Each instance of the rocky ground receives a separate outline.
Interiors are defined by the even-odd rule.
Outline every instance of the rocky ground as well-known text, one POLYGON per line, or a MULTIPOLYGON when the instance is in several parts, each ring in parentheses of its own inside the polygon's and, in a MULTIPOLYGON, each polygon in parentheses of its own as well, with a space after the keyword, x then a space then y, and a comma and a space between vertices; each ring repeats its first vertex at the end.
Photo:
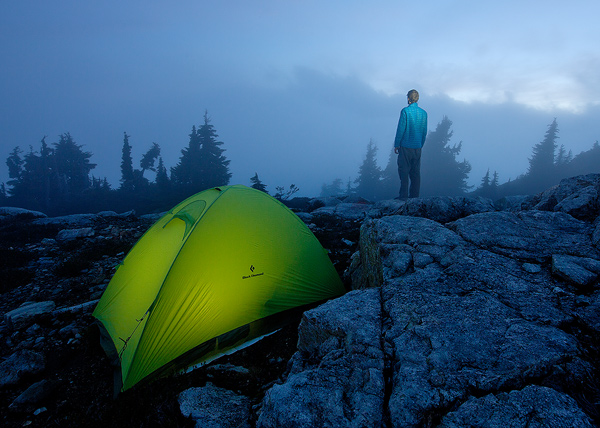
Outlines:
POLYGON ((36 218, 36 213, 0 213, 1 291, 0 357, 0 420, 3 426, 86 426, 309 427, 433 427, 491 426, 594 427, 600 420, 600 174, 571 178, 539 195, 511 197, 494 202, 483 198, 428 198, 370 204, 358 199, 327 199, 304 201, 294 208, 323 244, 350 292, 304 314, 301 319, 246 349, 190 373, 137 386, 113 400, 112 370, 100 346, 90 313, 123 256, 156 218, 110 213, 55 219, 36 218))
MULTIPOLYGON (((266 389, 284 374, 289 359, 296 349, 298 320, 254 345, 187 374, 140 385, 113 399, 113 370, 99 344, 98 332, 91 316, 93 309, 120 261, 139 238, 156 220, 156 216, 137 217, 133 213, 68 216, 64 218, 47 219, 30 212, 15 213, 13 209, 10 215, 0 215, 0 312, 4 320, 0 325, 0 424, 5 427, 35 426, 170 427, 194 426, 194 422, 180 414, 178 394, 191 387, 208 383, 232 390, 251 398, 252 404, 258 404, 266 389), (17 309, 30 307, 32 314, 5 317, 17 309), (50 302, 45 307, 31 308, 32 302, 50 302)), ((357 245, 360 222, 350 219, 341 220, 328 216, 314 216, 310 226, 325 247, 331 251, 330 256, 341 275, 347 267, 352 253, 357 245)))

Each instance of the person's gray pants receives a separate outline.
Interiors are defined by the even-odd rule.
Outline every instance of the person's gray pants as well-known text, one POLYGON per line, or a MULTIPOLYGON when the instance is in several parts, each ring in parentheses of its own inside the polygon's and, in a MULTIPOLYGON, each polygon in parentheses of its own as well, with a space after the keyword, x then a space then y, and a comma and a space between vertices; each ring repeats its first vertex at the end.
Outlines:
POLYGON ((397 163, 398 165, 398 171, 401 183, 399 197, 402 199, 419 197, 420 187, 420 177, 421 149, 417 149, 402 147, 400 147, 397 163), (410 194, 409 191, 409 178, 410 180, 410 194))

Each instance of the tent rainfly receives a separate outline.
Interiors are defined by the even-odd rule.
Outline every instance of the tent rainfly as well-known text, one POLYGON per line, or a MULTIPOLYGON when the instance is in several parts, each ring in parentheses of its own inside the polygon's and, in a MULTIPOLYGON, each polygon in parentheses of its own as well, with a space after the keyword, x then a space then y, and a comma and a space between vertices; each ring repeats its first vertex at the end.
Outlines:
POLYGON ((266 193, 242 185, 235 185, 205 190, 183 201, 163 216, 144 234, 127 255, 116 271, 93 313, 100 327, 102 345, 116 367, 116 392, 126 390, 143 380, 192 369, 241 347, 276 329, 295 312, 344 293, 344 287, 326 252, 307 226, 287 207, 266 193))

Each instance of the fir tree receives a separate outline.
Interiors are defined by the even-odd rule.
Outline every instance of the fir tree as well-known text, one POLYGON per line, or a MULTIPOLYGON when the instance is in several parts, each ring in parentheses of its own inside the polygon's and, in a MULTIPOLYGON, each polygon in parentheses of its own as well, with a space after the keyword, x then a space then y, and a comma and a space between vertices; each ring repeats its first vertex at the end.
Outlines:
POLYGON ((163 158, 159 157, 157 166, 156 171, 156 177, 155 182, 160 193, 161 192, 167 192, 170 186, 170 182, 167 171, 166 167, 164 165, 163 158))
POLYGON ((200 143, 200 170, 202 178, 202 188, 210 188, 229 184, 231 177, 228 166, 230 162, 223 154, 225 150, 221 148, 223 142, 217 140, 218 136, 208 116, 208 112, 205 112, 204 119, 204 124, 198 129, 198 136, 200 143))
POLYGON ((142 176, 147 169, 151 171, 156 172, 154 165, 156 160, 160 155, 160 146, 156 143, 152 143, 152 145, 148 151, 143 155, 140 161, 141 172, 142 176))
POLYGON ((81 145, 76 144, 69 132, 65 134, 61 134, 59 142, 54 144, 54 161, 57 175, 60 185, 59 195, 63 198, 70 200, 81 193, 90 186, 90 180, 89 173, 96 165, 88 162, 92 155, 88 152, 84 152, 81 145))
POLYGON ((193 125, 189 138, 188 147, 181 150, 181 155, 179 163, 174 167, 171 168, 171 179, 174 184, 182 189, 187 193, 194 193, 198 191, 203 190, 202 185, 200 151, 200 140, 195 125, 193 125))
POLYGON ((378 195, 381 176, 381 170, 376 162, 377 148, 373 141, 371 139, 367 146, 367 150, 365 158, 359 169, 359 174, 356 180, 357 185, 356 192, 359 196, 372 201, 376 200, 378 195))
POLYGON ((122 150, 121 173, 121 177, 120 182, 121 184, 120 189, 126 191, 134 191, 134 180, 133 163, 131 153, 132 148, 129 142, 129 136, 124 131, 124 137, 122 150))
POLYGON ((380 187, 380 199, 391 199, 399 195, 400 181, 398 170, 397 155, 392 147, 386 167, 382 172, 382 175, 380 187))
POLYGON ((453 135, 451 129, 452 121, 445 115, 442 120, 437 126, 435 131, 429 132, 422 154, 421 182, 422 196, 452 196, 465 194, 469 187, 467 183, 468 175, 472 167, 467 160, 459 161, 456 159, 462 148, 462 141, 450 147, 450 141, 453 135))
POLYGON ((323 197, 334 197, 342 195, 343 192, 342 187, 343 181, 339 178, 337 178, 329 185, 325 183, 322 186, 320 196, 323 197))
POLYGON ((268 194, 268 192, 266 189, 266 187, 259 178, 257 173, 256 172, 254 176, 250 178, 251 183, 252 183, 251 187, 255 189, 259 190, 268 194))
POLYGON ((0 206, 4 206, 8 199, 8 197, 5 184, 1 182, 0 187, 0 206))
POLYGON ((558 129, 556 118, 553 121, 548 127, 544 139, 533 147, 532 156, 529 160, 529 166, 528 175, 532 178, 545 177, 553 173, 555 158, 555 152, 557 147, 558 129))
POLYGON ((545 189, 555 183, 558 177, 555 162, 555 152, 557 147, 558 129, 556 118, 554 118, 553 122, 549 125, 543 140, 532 148, 532 155, 529 161, 529 168, 521 184, 524 192, 530 194, 536 193, 545 189))
POLYGON ((481 188, 484 189, 488 189, 490 186, 491 182, 490 177, 490 172, 488 167, 486 174, 482 179, 482 183, 481 188))
POLYGON ((22 151, 20 147, 16 146, 12 151, 6 161, 8 167, 9 177, 10 178, 6 183, 12 188, 7 192, 11 195, 15 196, 14 195, 19 192, 19 185, 23 171, 23 164, 24 162, 21 156, 22 151))

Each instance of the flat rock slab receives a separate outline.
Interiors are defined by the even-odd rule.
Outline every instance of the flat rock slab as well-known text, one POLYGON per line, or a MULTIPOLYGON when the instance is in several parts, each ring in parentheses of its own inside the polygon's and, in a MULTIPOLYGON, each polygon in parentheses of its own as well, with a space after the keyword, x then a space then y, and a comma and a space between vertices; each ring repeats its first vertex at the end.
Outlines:
POLYGON ((8 326, 12 328, 17 329, 27 325, 32 318, 38 315, 52 312, 56 306, 53 301, 45 301, 41 302, 32 302, 19 307, 4 314, 4 318, 8 326))
POLYGON ((591 238, 593 229, 591 224, 583 221, 577 220, 567 214, 560 212, 532 211, 525 211, 517 213, 503 212, 477 214, 458 220, 450 224, 450 228, 467 241, 479 247, 513 258, 541 262, 547 261, 555 254, 563 254, 600 259, 600 254, 593 244, 591 238))
POLYGON ((585 257, 578 257, 566 255, 554 255, 552 258, 552 273, 578 286, 583 287, 591 284, 599 278, 600 274, 600 261, 598 260, 585 257))

